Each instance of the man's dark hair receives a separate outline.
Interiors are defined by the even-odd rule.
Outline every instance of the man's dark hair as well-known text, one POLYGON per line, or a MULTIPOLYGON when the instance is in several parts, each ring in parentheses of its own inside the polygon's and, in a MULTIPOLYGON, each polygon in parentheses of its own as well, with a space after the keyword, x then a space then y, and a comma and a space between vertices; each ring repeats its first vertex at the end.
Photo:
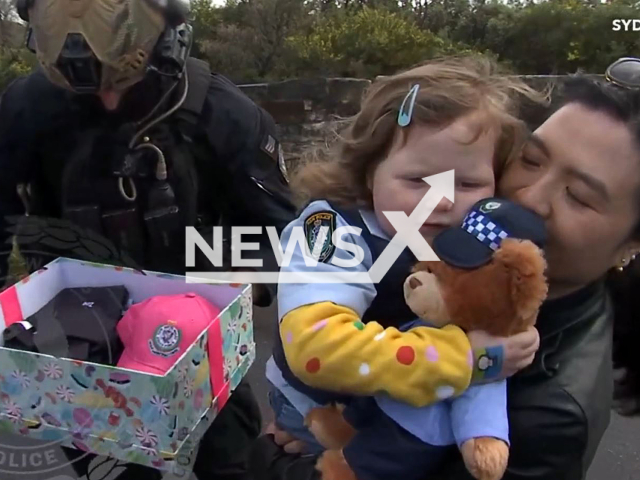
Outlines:
MULTIPOLYGON (((637 345, 640 340, 640 268, 640 257, 622 272, 612 271, 607 280, 612 297, 614 310, 614 337, 613 354, 614 366, 624 372, 616 381, 614 397, 620 413, 631 415, 640 414, 640 352, 637 345)), ((577 103, 593 110, 602 112, 627 125, 636 142, 639 163, 638 174, 640 178, 640 88, 633 90, 620 87, 601 79, 596 79, 578 75, 567 80, 559 100, 559 107, 572 103, 577 103)), ((638 218, 635 236, 640 240, 640 218, 638 218)))

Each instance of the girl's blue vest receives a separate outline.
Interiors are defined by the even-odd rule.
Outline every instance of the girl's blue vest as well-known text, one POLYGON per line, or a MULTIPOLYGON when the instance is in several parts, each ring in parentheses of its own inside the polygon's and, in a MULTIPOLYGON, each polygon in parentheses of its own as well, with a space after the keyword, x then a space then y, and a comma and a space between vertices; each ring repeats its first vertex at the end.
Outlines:
MULTIPOLYGON (((376 296, 362 318, 362 322, 376 321, 384 327, 398 327, 415 319, 416 315, 409 309, 404 300, 403 285, 406 278, 417 261, 415 257, 409 249, 405 248, 392 267, 378 284, 375 284, 376 296)), ((349 396, 342 395, 338 392, 325 391, 307 385, 294 376, 287 364, 277 324, 273 354, 274 360, 282 372, 284 379, 292 386, 318 403, 323 404, 334 402, 348 403, 349 396)), ((390 242, 370 233, 358 210, 333 209, 343 217, 348 224, 361 228, 361 235, 371 251, 373 264, 390 242)))

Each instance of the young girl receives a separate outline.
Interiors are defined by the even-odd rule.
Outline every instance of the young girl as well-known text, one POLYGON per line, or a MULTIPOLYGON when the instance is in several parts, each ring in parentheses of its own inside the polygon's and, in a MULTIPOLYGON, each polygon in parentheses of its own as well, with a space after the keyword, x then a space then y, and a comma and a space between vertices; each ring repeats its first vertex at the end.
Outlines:
MULTIPOLYGON (((499 75, 491 61, 469 57, 435 61, 376 82, 364 98, 361 109, 338 143, 338 150, 325 160, 306 163, 293 175, 292 186, 306 204, 299 217, 284 230, 281 240, 284 251, 302 227, 306 245, 297 244, 290 263, 281 272, 313 275, 317 273, 367 273, 397 233, 385 212, 403 212, 408 218, 431 187, 424 178, 454 169, 455 173, 455 193, 453 199, 443 198, 418 230, 427 243, 444 228, 460 224, 466 212, 479 200, 493 195, 496 179, 504 165, 515 155, 526 130, 517 117, 517 93, 539 102, 542 96, 515 79, 499 75), (352 227, 351 232, 335 239, 333 234, 339 227, 352 227), (312 251, 317 265, 308 263, 312 251)), ((379 283, 280 283, 278 288, 279 324, 274 354, 267 364, 267 377, 272 384, 271 400, 277 427, 306 442, 314 453, 322 449, 304 425, 304 416, 315 406, 332 402, 347 402, 350 395, 369 396, 381 392, 414 406, 424 406, 464 392, 472 382, 498 380, 483 378, 474 361, 491 346, 492 354, 500 357, 503 378, 531 363, 539 341, 535 330, 508 339, 492 338, 482 332, 464 332, 454 325, 441 328, 418 327, 403 332, 397 328, 416 317, 405 304, 402 285, 416 259, 406 247, 379 283)))

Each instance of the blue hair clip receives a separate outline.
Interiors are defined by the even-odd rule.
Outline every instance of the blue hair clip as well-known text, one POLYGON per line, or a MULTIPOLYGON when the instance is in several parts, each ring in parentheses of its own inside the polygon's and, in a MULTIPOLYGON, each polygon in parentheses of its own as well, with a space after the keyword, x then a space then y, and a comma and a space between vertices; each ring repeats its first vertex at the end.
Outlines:
POLYGON ((419 88, 419 84, 415 84, 408 93, 404 99, 399 111, 398 118, 398 124, 402 127, 409 125, 411 121, 415 102, 419 88))

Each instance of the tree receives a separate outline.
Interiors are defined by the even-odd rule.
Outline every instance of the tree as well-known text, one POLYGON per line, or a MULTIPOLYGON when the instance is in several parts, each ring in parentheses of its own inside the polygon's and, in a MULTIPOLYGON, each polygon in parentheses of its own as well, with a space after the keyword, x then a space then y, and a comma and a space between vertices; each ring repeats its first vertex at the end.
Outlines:
POLYGON ((13 0, 0 0, 0 93, 4 90, 9 83, 19 76, 27 74, 35 67, 36 63, 35 56, 28 51, 23 45, 25 31, 23 26, 16 22, 18 18, 13 0))
POLYGON ((214 68, 235 80, 250 81, 274 77, 285 68, 286 39, 298 29, 304 28, 309 7, 303 0, 233 0, 227 4, 220 16, 220 20, 206 39, 202 40, 201 48, 203 56, 207 58, 214 68))
POLYGON ((304 71, 325 75, 368 77, 393 73, 399 69, 411 66, 441 53, 447 48, 446 42, 432 33, 421 29, 414 23, 404 18, 399 14, 380 9, 365 7, 355 13, 341 12, 320 18, 307 35, 297 35, 289 39, 289 45, 297 54, 299 68, 304 71))
POLYGON ((220 9, 216 8, 210 0, 191 0, 191 6, 192 24, 193 28, 194 42, 192 49, 192 54, 197 57, 201 57, 203 55, 201 46, 204 41, 210 40, 215 36, 215 32, 220 23, 221 17, 220 9))
POLYGON ((481 45, 496 53, 500 59, 509 61, 521 74, 558 74, 575 73, 578 69, 593 73, 603 73, 607 65, 621 56, 633 55, 640 50, 640 39, 635 32, 616 32, 612 30, 612 20, 616 18, 636 18, 638 9, 628 5, 628 1, 615 1, 609 4, 593 4, 579 0, 554 0, 537 4, 528 5, 517 10, 511 10, 496 18, 489 20, 485 37, 481 45))
POLYGON ((295 28, 299 27, 298 22, 303 17, 304 5, 300 0, 254 0, 249 8, 247 18, 247 26, 255 33, 256 67, 258 76, 264 77, 274 69, 276 60, 282 56, 286 40, 293 32, 295 28))

